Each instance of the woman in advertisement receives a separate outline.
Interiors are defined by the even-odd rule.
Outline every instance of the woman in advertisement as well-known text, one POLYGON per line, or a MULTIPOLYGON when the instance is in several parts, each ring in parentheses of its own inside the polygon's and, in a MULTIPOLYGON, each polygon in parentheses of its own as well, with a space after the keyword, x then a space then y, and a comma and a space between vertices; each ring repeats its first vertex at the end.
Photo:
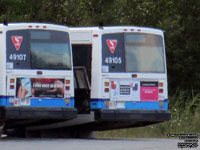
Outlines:
POLYGON ((18 78, 17 81, 17 96, 15 96, 21 98, 38 97, 46 97, 59 98, 63 98, 64 96, 64 80, 62 79, 43 78, 38 79, 34 78, 28 79, 30 78, 18 78))

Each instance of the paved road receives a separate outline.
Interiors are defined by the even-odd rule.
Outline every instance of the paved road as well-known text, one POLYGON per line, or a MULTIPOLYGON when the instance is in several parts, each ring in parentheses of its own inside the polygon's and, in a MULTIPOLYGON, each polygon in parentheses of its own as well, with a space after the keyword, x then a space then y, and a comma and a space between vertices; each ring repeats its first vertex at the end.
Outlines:
MULTIPOLYGON (((177 148, 177 143, 180 142, 178 139, 116 139, 112 140, 108 139, 1 139, 0 142, 0 150, 178 150, 176 149, 182 150, 179 148, 177 148)), ((194 149, 196 150, 200 147, 196 148, 194 149)))

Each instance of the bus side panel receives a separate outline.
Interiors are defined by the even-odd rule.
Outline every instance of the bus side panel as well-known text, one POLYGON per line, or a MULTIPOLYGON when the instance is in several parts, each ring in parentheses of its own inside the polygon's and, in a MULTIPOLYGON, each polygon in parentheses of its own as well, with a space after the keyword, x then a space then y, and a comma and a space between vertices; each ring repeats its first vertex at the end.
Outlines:
POLYGON ((6 63, 5 65, 6 60, 4 59, 6 59, 5 52, 6 49, 5 44, 6 46, 5 41, 5 32, 6 32, 3 27, 0 27, 0 104, 1 106, 6 104, 7 103, 6 92, 6 75, 5 77, 6 71, 6 63))
POLYGON ((91 99, 94 98, 101 98, 102 96, 102 90, 101 86, 102 78, 99 78, 102 72, 101 71, 101 67, 102 69, 101 64, 102 64, 101 61, 101 46, 102 48, 101 43, 101 37, 99 32, 97 33, 92 33, 95 34, 99 34, 99 36, 92 39, 93 42, 92 43, 92 72, 91 89, 92 89, 91 92, 91 99))

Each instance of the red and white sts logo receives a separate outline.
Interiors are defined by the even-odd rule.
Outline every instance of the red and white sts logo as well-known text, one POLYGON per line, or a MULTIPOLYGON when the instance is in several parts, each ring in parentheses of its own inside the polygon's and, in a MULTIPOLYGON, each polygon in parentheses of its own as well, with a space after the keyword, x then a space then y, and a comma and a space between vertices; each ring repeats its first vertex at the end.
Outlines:
POLYGON ((11 38, 14 45, 17 51, 19 50, 22 42, 23 38, 22 36, 12 36, 11 38))
POLYGON ((117 45, 117 40, 106 40, 106 42, 109 48, 111 53, 113 54, 115 51, 115 49, 117 45))

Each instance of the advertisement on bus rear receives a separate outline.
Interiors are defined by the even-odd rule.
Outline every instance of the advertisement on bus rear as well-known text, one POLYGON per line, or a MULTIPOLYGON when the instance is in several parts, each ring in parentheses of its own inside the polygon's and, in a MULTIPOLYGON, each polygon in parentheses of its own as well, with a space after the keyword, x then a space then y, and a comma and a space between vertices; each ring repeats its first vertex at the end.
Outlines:
POLYGON ((17 88, 16 93, 16 97, 23 98, 35 97, 52 98, 64 98, 64 79, 52 78, 17 78, 16 86, 17 88))

